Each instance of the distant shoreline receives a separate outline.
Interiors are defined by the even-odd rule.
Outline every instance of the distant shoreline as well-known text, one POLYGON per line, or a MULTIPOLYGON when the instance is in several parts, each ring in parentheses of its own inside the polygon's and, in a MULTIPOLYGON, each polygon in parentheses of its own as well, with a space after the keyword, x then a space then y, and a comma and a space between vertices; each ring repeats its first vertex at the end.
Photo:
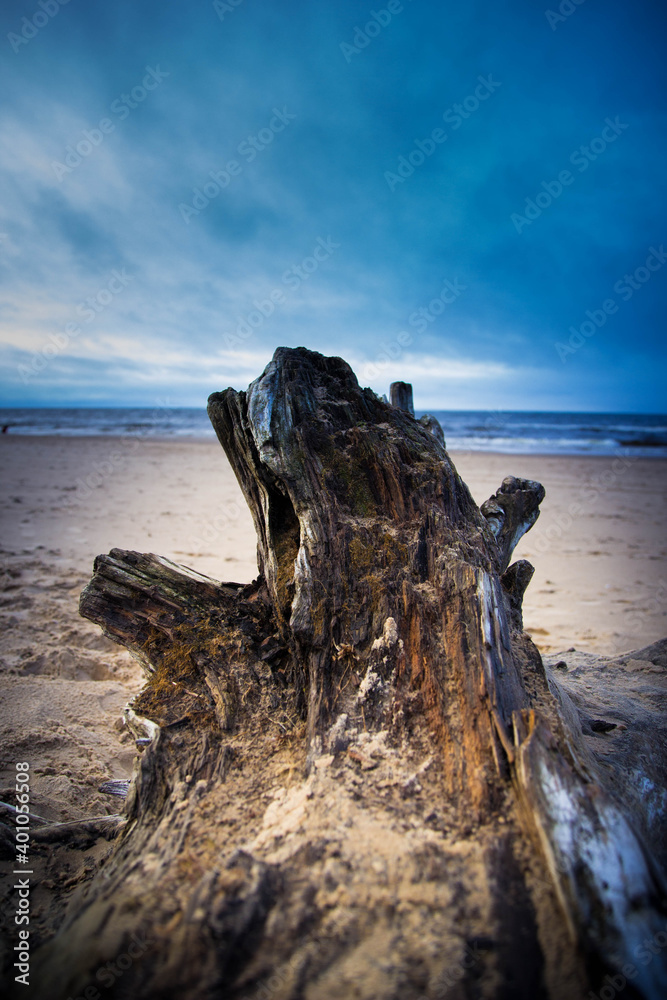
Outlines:
MULTIPOLYGON (((667 458, 667 415, 609 413, 605 414, 584 413, 481 410, 436 410, 431 413, 441 424, 448 450, 453 452, 518 455, 550 455, 622 458, 667 458)), ((78 437, 186 442, 217 440, 205 408, 159 407, 153 408, 0 408, 0 426, 8 428, 0 437, 78 437)), ((417 420, 423 411, 417 409, 417 420)))
MULTIPOLYGON (((180 445, 184 444, 208 446, 217 442, 214 430, 206 434, 129 434, 84 432, 42 433, 34 430, 13 432, 11 426, 7 433, 0 435, 0 447, 10 441, 69 442, 73 441, 102 442, 135 442, 142 444, 180 445)), ((667 462, 667 454, 654 452, 662 449, 662 445, 654 448, 644 445, 637 446, 629 445, 616 451, 600 452, 568 451, 562 450, 527 450, 474 447, 466 448, 458 446, 447 447, 448 454, 453 457, 464 455, 481 455, 508 457, 519 456, 534 458, 558 458, 587 461, 606 461, 625 458, 633 461, 667 462), (647 447, 651 448, 648 454, 638 452, 647 447)))

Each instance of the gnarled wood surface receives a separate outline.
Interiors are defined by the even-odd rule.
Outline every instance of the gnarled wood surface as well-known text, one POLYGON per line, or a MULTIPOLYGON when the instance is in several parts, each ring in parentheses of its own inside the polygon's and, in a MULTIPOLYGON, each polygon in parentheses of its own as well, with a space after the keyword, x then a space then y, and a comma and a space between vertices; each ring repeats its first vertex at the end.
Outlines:
POLYGON ((257 531, 259 576, 253 585, 220 584, 154 556, 116 550, 96 560, 94 578, 81 596, 81 613, 138 656, 148 673, 147 685, 127 716, 141 749, 115 851, 54 941, 39 955, 39 974, 59 987, 50 996, 78 996, 136 933, 147 947, 104 995, 121 997, 428 998, 581 998, 623 978, 624 997, 658 998, 667 992, 662 954, 643 964, 636 950, 666 930, 663 877, 623 805, 602 788, 558 690, 553 694, 539 653, 522 629, 521 601, 533 569, 524 560, 510 565, 513 548, 539 515, 541 484, 509 477, 480 510, 458 475, 432 422, 415 420, 408 386, 395 384, 391 406, 360 386, 346 362, 300 349, 282 349, 247 392, 217 392, 209 399, 209 415, 251 509, 257 531))

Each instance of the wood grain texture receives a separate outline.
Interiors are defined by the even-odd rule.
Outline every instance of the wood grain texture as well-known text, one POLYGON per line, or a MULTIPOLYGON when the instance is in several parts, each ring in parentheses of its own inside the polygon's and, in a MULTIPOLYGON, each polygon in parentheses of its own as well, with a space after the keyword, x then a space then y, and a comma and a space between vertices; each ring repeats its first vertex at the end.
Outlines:
POLYGON ((573 720, 551 689, 539 652, 522 630, 521 601, 533 568, 510 560, 517 541, 535 522, 545 492, 539 483, 509 477, 479 510, 434 429, 411 414, 405 383, 394 391, 395 407, 360 386, 346 362, 302 349, 282 349, 248 390, 213 393, 209 415, 248 502, 257 531, 259 576, 253 585, 221 584, 153 555, 117 550, 96 560, 94 577, 81 597, 81 612, 140 659, 147 672, 147 685, 126 717, 141 746, 115 852, 56 940, 39 954, 39 974, 64 985, 58 996, 76 995, 135 933, 151 941, 146 952, 109 991, 108 996, 332 998, 422 997, 581 998, 605 985, 605 976, 624 977, 624 997, 662 998, 667 985, 661 956, 640 970, 636 947, 665 928, 663 878, 624 808, 595 782, 573 720))

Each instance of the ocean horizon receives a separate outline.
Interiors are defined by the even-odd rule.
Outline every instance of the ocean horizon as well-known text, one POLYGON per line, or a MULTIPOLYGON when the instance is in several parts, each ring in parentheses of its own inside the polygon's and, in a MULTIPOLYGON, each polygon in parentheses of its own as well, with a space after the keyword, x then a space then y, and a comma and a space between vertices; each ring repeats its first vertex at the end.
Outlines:
MULTIPOLYGON (((638 457, 667 458, 667 415, 654 414, 589 413, 468 410, 431 410, 442 425, 448 450, 525 454, 545 454, 614 456, 628 454, 638 457)), ((13 435, 101 436, 148 437, 158 439, 215 439, 205 408, 176 407, 36 408, 0 408, 0 425, 13 435)))

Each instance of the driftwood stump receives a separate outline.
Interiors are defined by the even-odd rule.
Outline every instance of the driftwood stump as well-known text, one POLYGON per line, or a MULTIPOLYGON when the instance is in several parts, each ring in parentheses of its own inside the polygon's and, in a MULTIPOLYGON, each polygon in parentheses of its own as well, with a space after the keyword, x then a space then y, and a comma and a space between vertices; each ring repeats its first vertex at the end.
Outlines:
POLYGON ((604 789, 604 776, 584 744, 578 714, 546 674, 538 649, 522 631, 521 604, 533 567, 510 559, 518 540, 535 522, 544 491, 540 484, 509 477, 480 510, 451 463, 435 420, 415 420, 409 386, 394 384, 391 405, 360 385, 346 362, 302 349, 282 349, 246 393, 227 390, 210 396, 209 415, 251 509, 257 533, 259 577, 250 585, 219 583, 152 555, 117 550, 96 559, 94 576, 81 597, 81 613, 138 656, 147 671, 147 685, 126 715, 140 751, 113 854, 69 915, 59 935, 38 953, 37 969, 53 998, 75 997, 96 986, 103 996, 165 998, 400 998, 580 998, 614 989, 628 999, 667 996, 663 955, 644 963, 638 950, 666 934, 665 890, 650 848, 621 802, 604 789), (112 965, 120 955, 137 955, 121 970, 112 965))

